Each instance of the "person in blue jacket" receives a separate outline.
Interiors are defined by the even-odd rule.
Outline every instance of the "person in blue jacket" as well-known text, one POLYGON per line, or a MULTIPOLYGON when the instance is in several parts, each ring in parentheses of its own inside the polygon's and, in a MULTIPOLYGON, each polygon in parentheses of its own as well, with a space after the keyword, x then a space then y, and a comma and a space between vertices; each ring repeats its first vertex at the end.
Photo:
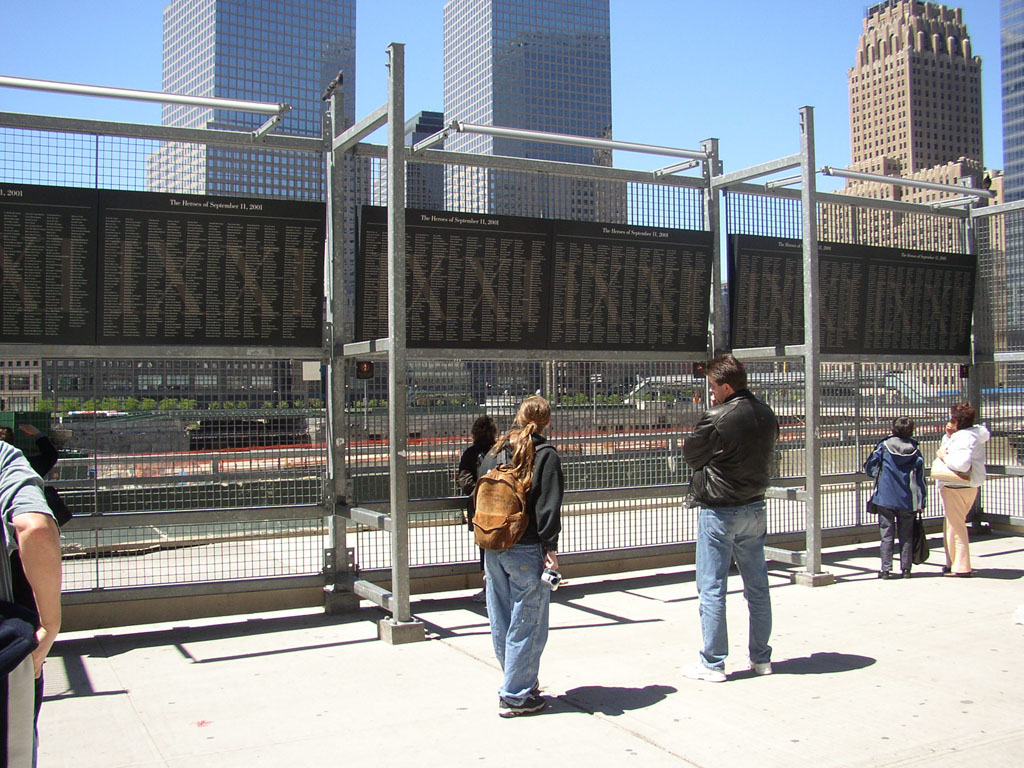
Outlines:
POLYGON ((911 575, 913 540, 913 528, 916 512, 924 509, 926 501, 924 477, 924 461, 917 442, 912 438, 914 423, 910 417, 900 416, 893 420, 892 435, 878 444, 864 464, 864 472, 876 479, 875 485, 867 510, 877 514, 880 534, 880 552, 881 562, 879 578, 889 579, 892 569, 894 541, 898 532, 902 576, 908 579, 911 575))

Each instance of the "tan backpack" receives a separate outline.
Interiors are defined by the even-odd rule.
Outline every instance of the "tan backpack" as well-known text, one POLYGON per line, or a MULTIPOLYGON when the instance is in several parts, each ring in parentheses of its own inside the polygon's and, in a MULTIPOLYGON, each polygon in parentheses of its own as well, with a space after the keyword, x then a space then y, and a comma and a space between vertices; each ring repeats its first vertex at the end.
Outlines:
MULTIPOLYGON (((528 526, 529 520, 526 510, 526 487, 513 473, 510 464, 500 464, 490 470, 478 479, 474 494, 475 511, 472 524, 476 544, 483 549, 495 551, 505 551, 518 543, 528 526)), ((547 446, 542 444, 537 451, 547 446)))

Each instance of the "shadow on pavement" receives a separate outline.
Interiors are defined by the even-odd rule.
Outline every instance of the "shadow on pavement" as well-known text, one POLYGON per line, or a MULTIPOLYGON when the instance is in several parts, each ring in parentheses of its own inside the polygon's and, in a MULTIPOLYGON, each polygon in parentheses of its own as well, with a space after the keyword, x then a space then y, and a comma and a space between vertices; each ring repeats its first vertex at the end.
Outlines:
MULTIPOLYGON (((771 662, 774 674, 791 674, 795 675, 812 674, 823 674, 852 671, 868 667, 876 663, 876 659, 859 655, 834 652, 819 652, 806 657, 801 657, 771 662)), ((734 677, 754 677, 754 671, 743 672, 730 674, 730 679, 734 677)))
POLYGON ((600 713, 611 716, 623 715, 626 711, 642 709, 653 705, 663 700, 667 695, 677 692, 676 688, 664 685, 649 685, 641 688, 606 686, 582 686, 571 689, 555 699, 566 703, 574 708, 591 714, 600 713))

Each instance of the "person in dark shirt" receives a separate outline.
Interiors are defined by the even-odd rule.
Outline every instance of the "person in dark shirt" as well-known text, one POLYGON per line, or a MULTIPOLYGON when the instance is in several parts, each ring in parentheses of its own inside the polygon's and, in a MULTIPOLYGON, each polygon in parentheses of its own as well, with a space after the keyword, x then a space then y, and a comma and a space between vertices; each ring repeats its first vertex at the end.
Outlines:
MULTIPOLYGON (((473 531, 474 501, 474 494, 482 460, 495 443, 498 431, 493 418, 488 415, 482 415, 475 420, 471 429, 472 444, 461 455, 456 477, 457 485, 467 497, 467 523, 470 531, 473 531)), ((477 602, 484 602, 486 590, 482 590, 471 598, 477 602)), ((480 549, 480 570, 484 571, 484 553, 480 549)))
POLYGON ((696 578, 703 643, 697 663, 685 670, 686 677, 711 682, 725 682, 725 661, 728 651, 726 616, 727 580, 731 564, 734 559, 741 575, 749 612, 749 668, 757 675, 771 674, 771 648, 768 644, 773 624, 764 547, 767 527, 765 494, 770 482, 772 461, 780 427, 773 410, 747 390, 747 376, 744 364, 728 353, 715 358, 706 369, 713 402, 682 447, 684 459, 693 470, 690 492, 699 510, 696 558, 696 578))
POLYGON ((892 569, 894 544, 898 530, 901 572, 904 578, 911 577, 913 545, 913 530, 916 513, 924 509, 926 502, 926 491, 924 477, 924 462, 917 441, 912 438, 914 423, 910 417, 900 416, 893 420, 892 435, 877 444, 864 464, 864 472, 876 479, 874 490, 869 500, 868 511, 877 514, 880 533, 880 565, 879 578, 888 579, 892 569))

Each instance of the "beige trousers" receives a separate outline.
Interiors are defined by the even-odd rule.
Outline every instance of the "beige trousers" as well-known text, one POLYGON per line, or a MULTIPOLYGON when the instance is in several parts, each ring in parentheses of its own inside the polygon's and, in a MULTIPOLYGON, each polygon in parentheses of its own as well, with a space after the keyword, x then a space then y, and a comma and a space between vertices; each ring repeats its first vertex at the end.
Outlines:
POLYGON ((944 528, 944 538, 946 565, 955 573, 969 573, 972 569, 970 560, 969 541, 966 518, 978 494, 978 487, 956 488, 941 486, 940 493, 945 515, 944 528))

